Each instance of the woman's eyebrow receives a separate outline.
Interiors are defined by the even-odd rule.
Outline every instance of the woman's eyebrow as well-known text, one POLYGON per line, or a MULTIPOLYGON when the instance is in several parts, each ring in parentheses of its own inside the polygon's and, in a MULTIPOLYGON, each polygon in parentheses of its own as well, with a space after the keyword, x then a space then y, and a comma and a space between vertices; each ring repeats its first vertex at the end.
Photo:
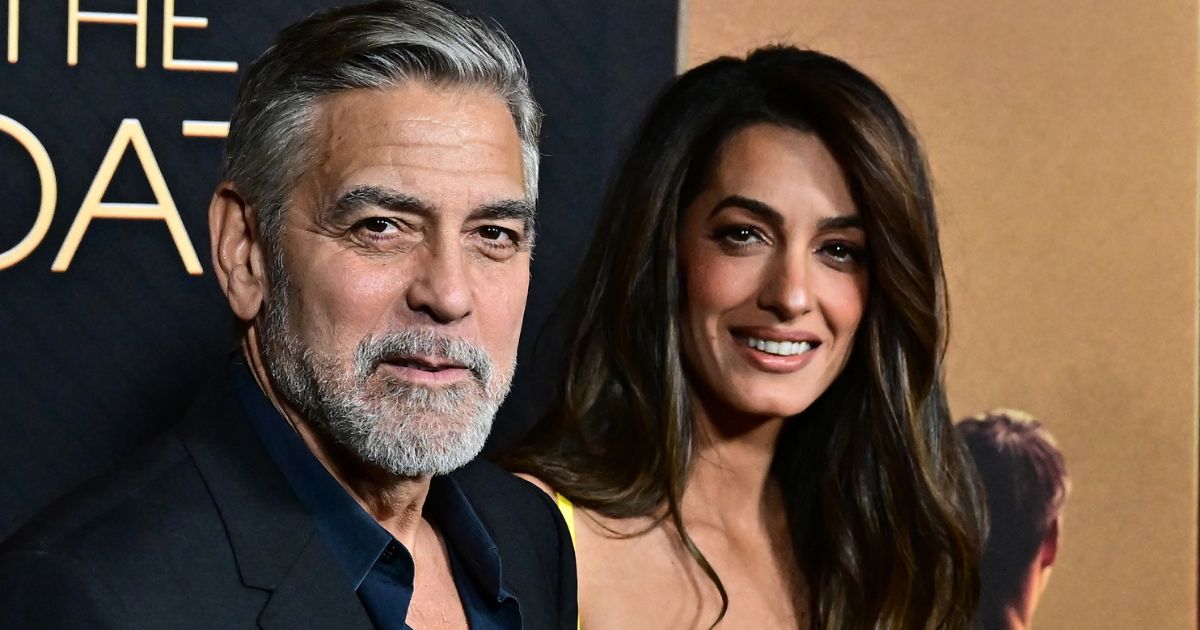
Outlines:
MULTIPOLYGON (((776 226, 782 226, 785 222, 782 213, 766 203, 750 198, 739 195, 732 195, 724 198, 716 204, 709 213, 710 217, 726 208, 734 207, 743 209, 755 215, 761 219, 776 226)), ((863 229, 863 222, 860 214, 853 214, 824 217, 818 223, 818 230, 863 229)))
POLYGON ((856 214, 832 216, 823 218, 817 223, 820 230, 864 229, 863 221, 860 214, 856 214))
POLYGON ((766 203, 739 195, 731 195, 724 198, 714 205, 709 214, 710 218, 723 209, 734 207, 746 210, 763 220, 776 226, 783 226, 784 218, 781 213, 766 203))

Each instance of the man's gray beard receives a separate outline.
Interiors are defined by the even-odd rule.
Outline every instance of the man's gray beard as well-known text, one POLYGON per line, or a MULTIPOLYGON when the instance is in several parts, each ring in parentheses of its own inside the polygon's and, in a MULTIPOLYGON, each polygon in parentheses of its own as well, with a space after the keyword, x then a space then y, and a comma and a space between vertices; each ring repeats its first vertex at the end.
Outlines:
POLYGON ((363 339, 356 348, 352 373, 339 366, 334 357, 317 353, 292 332, 289 321, 285 282, 272 282, 272 303, 266 305, 262 349, 266 367, 284 399, 299 411, 315 428, 363 460, 401 477, 446 474, 466 464, 482 450, 496 413, 510 386, 515 364, 498 375, 487 352, 462 339, 441 335, 423 328, 363 339), (467 367, 473 379, 444 387, 425 387, 377 375, 378 367, 389 357, 408 355, 438 358, 467 367), (370 377, 377 376, 376 392, 369 389, 370 377))

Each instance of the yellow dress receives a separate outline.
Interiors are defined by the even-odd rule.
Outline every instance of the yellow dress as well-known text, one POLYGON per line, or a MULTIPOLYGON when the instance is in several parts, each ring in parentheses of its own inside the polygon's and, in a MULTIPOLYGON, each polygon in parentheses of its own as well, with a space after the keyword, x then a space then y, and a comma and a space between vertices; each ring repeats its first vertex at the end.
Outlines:
MULTIPOLYGON (((561 494, 556 493, 556 503, 562 515, 567 526, 572 543, 577 550, 574 512, 574 507, 571 501, 561 494)), ((581 629, 581 616, 577 621, 577 628, 581 629)))
POLYGON ((561 494, 556 493, 556 503, 563 517, 569 532, 573 545, 576 543, 576 537, 574 517, 574 507, 571 501, 561 494))

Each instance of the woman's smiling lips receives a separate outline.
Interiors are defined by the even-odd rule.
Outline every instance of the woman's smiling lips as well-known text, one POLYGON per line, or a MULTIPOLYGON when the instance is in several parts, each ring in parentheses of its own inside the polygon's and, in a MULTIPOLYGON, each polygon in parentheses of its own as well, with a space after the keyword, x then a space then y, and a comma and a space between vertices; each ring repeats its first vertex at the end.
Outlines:
POLYGON ((787 373, 798 371, 810 362, 821 342, 817 336, 804 331, 784 331, 766 328, 739 328, 730 330, 734 344, 738 351, 753 366, 764 371, 774 373, 787 373))

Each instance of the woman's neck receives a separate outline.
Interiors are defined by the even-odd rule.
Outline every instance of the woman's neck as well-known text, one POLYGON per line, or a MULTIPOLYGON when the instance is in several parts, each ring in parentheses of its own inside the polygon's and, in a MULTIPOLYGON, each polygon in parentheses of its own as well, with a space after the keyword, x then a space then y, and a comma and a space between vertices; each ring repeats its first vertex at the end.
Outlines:
POLYGON ((697 403, 693 418, 695 448, 690 475, 681 505, 683 516, 689 524, 714 526, 731 533, 750 530, 760 531, 764 527, 773 529, 784 513, 780 491, 770 472, 776 444, 785 418, 749 418, 726 411, 715 411, 697 403))

